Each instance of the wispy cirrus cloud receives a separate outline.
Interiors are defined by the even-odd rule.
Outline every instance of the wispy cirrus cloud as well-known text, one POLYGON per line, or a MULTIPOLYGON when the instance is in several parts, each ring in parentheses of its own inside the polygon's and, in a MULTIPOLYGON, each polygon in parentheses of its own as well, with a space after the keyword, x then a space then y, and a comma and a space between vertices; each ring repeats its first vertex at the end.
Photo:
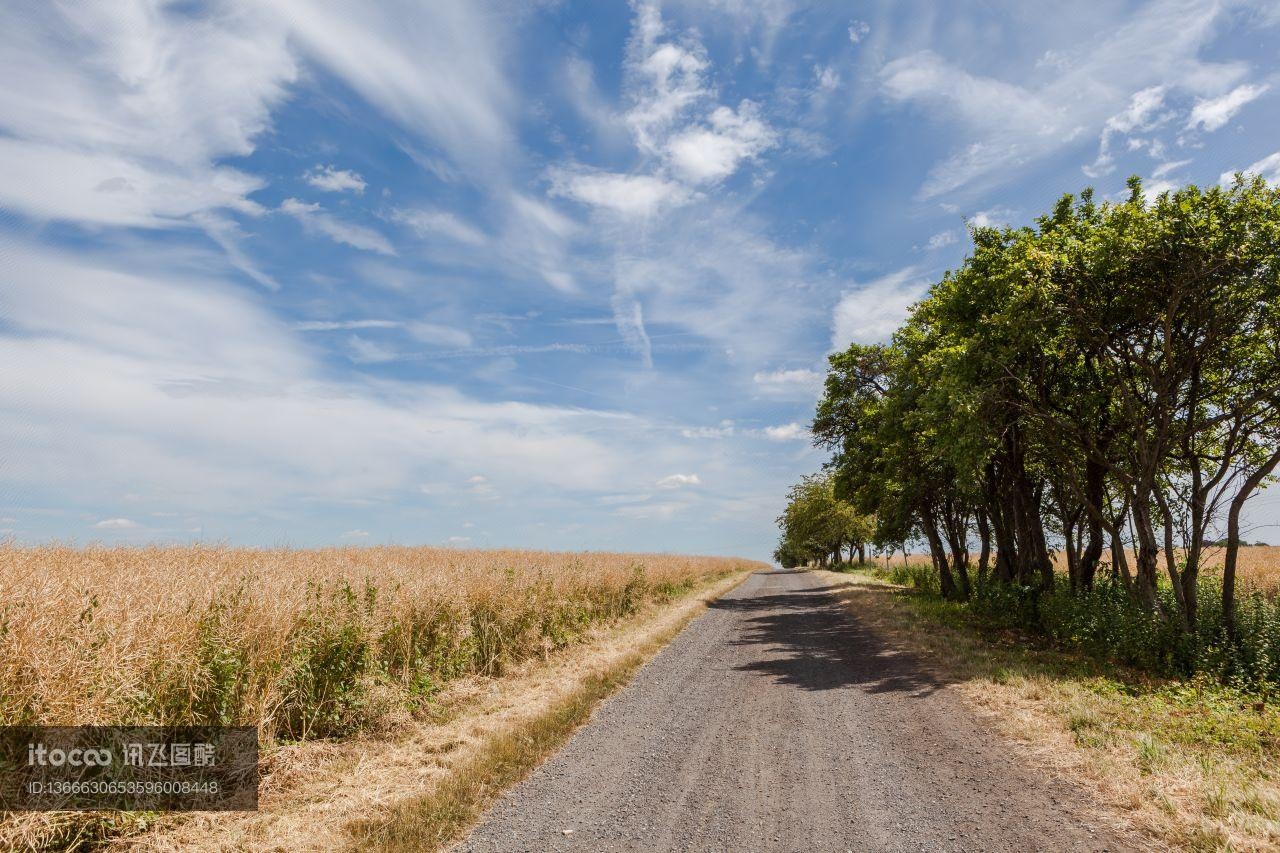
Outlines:
POLYGON ((263 186, 263 180, 217 162, 224 157, 248 154, 299 72, 284 35, 253 8, 193 24, 179 9, 125 1, 109 8, 82 4, 43 4, 23 9, 12 3, 0 17, 5 49, 0 52, 0 72, 7 82, 0 94, 0 204, 34 218, 125 226, 168 227, 196 213, 224 208, 251 215, 262 211, 248 196, 263 186))
POLYGON ((1200 56, 1228 16, 1254 5, 1244 0, 1206 7, 1194 0, 1153 0, 1114 24, 1107 34, 1088 47, 1054 55, 1053 74, 1029 75, 1032 82, 1022 82, 1011 67, 1008 80, 996 75, 974 73, 928 49, 887 63, 881 73, 882 95, 889 100, 920 105, 961 122, 965 129, 958 148, 932 168, 919 193, 927 199, 960 192, 972 194, 979 182, 1007 182, 1022 169, 1101 133, 1101 150, 1090 171, 1102 175, 1111 166, 1112 137, 1124 132, 1120 126, 1149 122, 1169 92, 1201 99, 1206 104, 1204 118, 1213 123, 1239 100, 1254 93, 1253 87, 1237 88, 1249 69, 1237 62, 1217 61, 1200 56))
POLYGON ((280 211, 296 219, 309 231, 321 234, 335 241, 355 248, 387 255, 396 255, 396 250, 385 236, 366 226, 341 220, 326 211, 320 204, 303 202, 295 198, 287 198, 280 204, 280 211))
POLYGON ((866 283, 844 295, 836 307, 832 320, 832 349, 845 349, 851 343, 867 344, 887 341, 898 326, 908 317, 911 306, 922 299, 933 279, 919 267, 908 267, 866 283))

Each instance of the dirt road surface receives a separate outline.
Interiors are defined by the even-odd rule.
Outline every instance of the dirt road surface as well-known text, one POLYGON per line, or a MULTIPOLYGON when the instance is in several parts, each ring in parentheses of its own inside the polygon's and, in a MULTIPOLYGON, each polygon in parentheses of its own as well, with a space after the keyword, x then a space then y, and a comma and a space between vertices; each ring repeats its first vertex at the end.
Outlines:
POLYGON ((693 622, 595 715, 560 752, 504 796, 457 851, 938 851, 1123 850, 1130 844, 1090 821, 1083 796, 1067 783, 1026 767, 1014 749, 968 711, 957 696, 910 657, 889 647, 831 595, 822 578, 803 572, 755 573, 693 622))

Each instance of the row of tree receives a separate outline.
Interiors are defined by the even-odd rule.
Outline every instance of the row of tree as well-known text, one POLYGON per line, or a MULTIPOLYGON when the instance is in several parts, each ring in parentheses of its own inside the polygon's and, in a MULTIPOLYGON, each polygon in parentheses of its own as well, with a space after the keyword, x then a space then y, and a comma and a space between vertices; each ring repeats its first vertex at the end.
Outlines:
POLYGON ((973 254, 934 286, 887 345, 855 345, 833 357, 813 426, 816 443, 834 452, 827 472, 796 485, 781 521, 783 562, 813 562, 870 539, 883 545, 921 538, 929 547, 944 595, 968 598, 975 576, 1044 589, 1057 583, 1053 555, 1060 550, 1072 589, 1089 589, 1104 566, 1146 607, 1158 607, 1157 587, 1162 569, 1176 597, 1176 615, 1190 630, 1196 623, 1198 579, 1207 539, 1226 539, 1223 578, 1224 623, 1230 634, 1242 507, 1280 466, 1280 193, 1262 180, 1237 178, 1235 185, 1204 190, 1192 186, 1148 200, 1135 177, 1124 201, 1098 203, 1090 192, 1065 197, 1031 228, 972 228, 973 254))
POLYGON ((848 561, 866 562, 866 547, 873 542, 876 532, 874 517, 858 513, 850 503, 835 496, 834 478, 828 472, 805 477, 789 491, 786 509, 777 521, 783 533, 780 543, 774 554, 774 560, 785 568, 814 564, 823 567, 840 563, 844 560, 844 549, 848 548, 848 561))

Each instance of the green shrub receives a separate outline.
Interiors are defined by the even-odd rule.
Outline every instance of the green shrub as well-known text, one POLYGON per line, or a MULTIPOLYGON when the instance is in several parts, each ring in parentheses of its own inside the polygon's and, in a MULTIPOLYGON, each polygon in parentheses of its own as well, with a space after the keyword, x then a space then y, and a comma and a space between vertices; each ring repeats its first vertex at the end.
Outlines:
POLYGON ((282 699, 276 722, 278 736, 294 739, 338 737, 358 729, 367 692, 367 678, 375 668, 372 642, 366 625, 376 603, 376 588, 367 583, 362 597, 345 581, 326 592, 320 585, 312 585, 310 603, 288 641, 289 654, 282 676, 282 699))
MULTIPOLYGON (((1184 629, 1174 591, 1165 583, 1158 591, 1158 608, 1148 611, 1117 580, 1100 578, 1092 590, 1073 591, 1063 582, 1050 591, 1000 582, 989 576, 976 581, 967 608, 980 625, 998 628, 1014 628, 1043 635, 1060 645, 1161 676, 1184 677, 1204 674, 1251 693, 1272 694, 1280 685, 1280 603, 1256 593, 1242 597, 1237 604, 1237 638, 1232 644, 1226 641, 1221 604, 1221 580, 1202 576, 1198 585, 1196 623, 1190 631, 1184 629)), ((936 575, 931 582, 929 567, 897 567, 887 574, 892 581, 937 594, 936 575)))
POLYGON ((911 562, 904 565, 896 564, 890 567, 886 575, 891 582, 901 585, 936 594, 940 592, 940 581, 936 570, 931 563, 911 562))

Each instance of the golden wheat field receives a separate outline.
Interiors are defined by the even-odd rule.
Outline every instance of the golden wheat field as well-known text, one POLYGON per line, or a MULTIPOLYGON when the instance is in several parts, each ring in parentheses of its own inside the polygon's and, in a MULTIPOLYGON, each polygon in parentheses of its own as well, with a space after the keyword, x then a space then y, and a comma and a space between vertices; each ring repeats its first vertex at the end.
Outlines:
MULTIPOLYGON (((1270 596, 1280 591, 1280 546, 1263 545, 1255 546, 1250 545, 1239 548, 1237 563, 1238 581, 1243 591, 1258 591, 1270 596)), ((1203 573, 1208 576, 1220 576, 1224 557, 1224 548, 1213 546, 1204 548, 1201 565, 1203 573)), ((1066 573, 1065 555, 1060 552, 1055 555, 1055 565, 1061 572, 1066 573)), ((1126 551, 1131 567, 1136 563, 1136 555, 1131 551, 1126 551)), ((1164 572, 1163 554, 1161 555, 1160 572, 1164 572)))
MULTIPOLYGON (((1280 545, 1242 546, 1238 553, 1238 578, 1242 591, 1259 591, 1269 596, 1280 593, 1280 545)), ((1223 559, 1223 547, 1209 547, 1204 550, 1202 569, 1207 576, 1220 576, 1223 559)), ((875 564, 888 568, 904 563, 900 552, 888 560, 881 556, 875 558, 875 564)), ((1066 575, 1066 559, 1062 551, 1054 553, 1054 565, 1059 573, 1066 575)), ((912 554, 906 558, 909 564, 929 565, 930 557, 926 554, 912 554)), ((1132 551, 1126 551, 1131 567, 1136 559, 1132 551)), ((976 560, 976 555, 971 553, 971 559, 976 560)))
POLYGON ((426 703, 442 684, 465 675, 499 675, 506 666, 573 642, 589 629, 719 576, 765 565, 739 559, 648 554, 485 551, 405 547, 295 549, 253 549, 212 546, 118 547, 20 546, 0 544, 0 723, 79 724, 253 724, 269 740, 340 736, 375 723, 386 707, 426 703))

